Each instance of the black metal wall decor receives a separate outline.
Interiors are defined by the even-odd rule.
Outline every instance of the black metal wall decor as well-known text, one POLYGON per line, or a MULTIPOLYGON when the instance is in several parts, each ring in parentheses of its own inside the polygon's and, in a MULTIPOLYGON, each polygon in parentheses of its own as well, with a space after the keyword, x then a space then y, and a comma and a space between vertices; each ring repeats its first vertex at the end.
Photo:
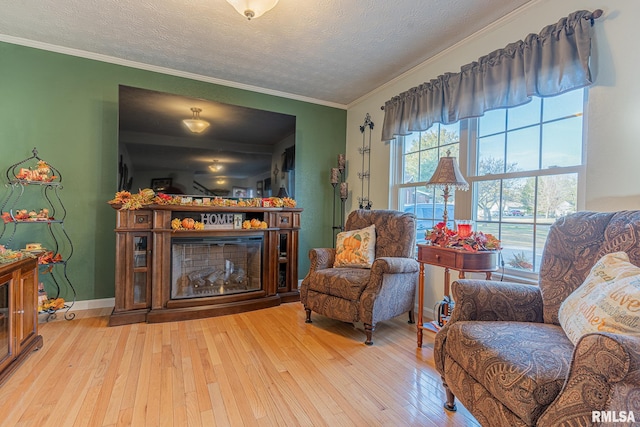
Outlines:
POLYGON ((361 181, 361 195, 358 199, 360 209, 371 209, 372 203, 369 197, 370 195, 370 187, 371 147, 371 136, 374 125, 368 112, 366 113, 364 124, 360 126, 360 131, 363 135, 362 146, 358 150, 362 157, 362 161, 361 172, 358 172, 358 176, 361 181), (368 139, 366 133, 368 127, 368 139), (365 163, 368 165, 365 171, 365 163), (366 194, 365 191, 365 180, 366 182, 366 194))
POLYGON ((333 206, 332 211, 333 213, 332 228, 333 243, 335 247, 336 236, 336 232, 340 232, 344 230, 345 210, 345 203, 348 197, 348 184, 345 180, 346 170, 346 160, 344 154, 338 154, 338 167, 331 168, 331 184, 333 187, 333 206), (340 201, 338 214, 336 214, 336 204, 337 206, 336 197, 338 194, 340 201), (337 188, 339 188, 339 193, 336 194, 337 188), (339 220, 338 224, 335 222, 339 220))

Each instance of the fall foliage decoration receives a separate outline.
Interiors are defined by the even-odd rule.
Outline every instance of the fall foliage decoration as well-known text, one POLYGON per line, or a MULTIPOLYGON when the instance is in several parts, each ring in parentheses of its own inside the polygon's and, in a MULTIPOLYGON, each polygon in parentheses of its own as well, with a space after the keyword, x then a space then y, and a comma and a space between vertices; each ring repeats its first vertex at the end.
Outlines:
POLYGON ((18 173, 16 174, 16 178, 22 180, 28 181, 43 182, 51 182, 59 178, 55 175, 51 175, 51 169, 47 163, 43 160, 38 160, 36 166, 31 168, 20 168, 18 173))
POLYGON ((276 197, 262 198, 249 198, 231 199, 216 197, 212 198, 206 197, 201 198, 197 197, 177 195, 174 196, 163 193, 156 193, 151 189, 145 188, 136 193, 132 193, 128 191, 122 191, 116 192, 114 198, 107 202, 112 205, 119 206, 119 210, 135 210, 140 209, 145 206, 154 204, 161 205, 202 206, 229 207, 283 207, 292 208, 296 207, 296 201, 290 197, 280 198, 276 197))
POLYGON ((455 231, 448 228, 444 222, 438 222, 435 227, 426 233, 426 240, 430 241, 431 245, 434 245, 470 251, 482 251, 501 250, 501 241, 491 234, 477 231, 473 231, 470 235, 461 238, 455 231))
POLYGON ((50 312, 62 309, 65 307, 65 300, 62 298, 50 298, 52 299, 47 299, 41 302, 38 306, 38 312, 50 312))

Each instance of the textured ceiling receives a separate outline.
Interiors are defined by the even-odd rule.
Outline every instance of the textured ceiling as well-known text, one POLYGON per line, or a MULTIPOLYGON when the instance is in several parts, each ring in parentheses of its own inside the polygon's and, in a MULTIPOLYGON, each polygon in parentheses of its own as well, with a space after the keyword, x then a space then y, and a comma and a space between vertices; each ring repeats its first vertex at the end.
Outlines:
POLYGON ((234 83, 242 87, 257 88, 287 96, 338 106, 345 106, 531 0, 323 0, 319 1, 281 0, 274 9, 259 18, 248 21, 224 0, 23 0, 3 2, 0 15, 0 40, 25 44, 33 42, 108 56, 234 83))

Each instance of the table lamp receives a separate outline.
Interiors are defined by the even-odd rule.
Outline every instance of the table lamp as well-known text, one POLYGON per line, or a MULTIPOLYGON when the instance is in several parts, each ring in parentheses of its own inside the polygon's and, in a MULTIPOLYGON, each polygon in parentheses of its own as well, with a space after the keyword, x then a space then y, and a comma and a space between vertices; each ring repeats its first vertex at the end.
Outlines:
POLYGON ((451 188, 466 191, 469 189, 469 185, 460 171, 455 157, 450 157, 450 150, 447 150, 445 157, 441 157, 434 173, 430 179, 426 184, 426 187, 432 187, 443 190, 444 205, 443 218, 446 227, 448 219, 447 205, 451 188))

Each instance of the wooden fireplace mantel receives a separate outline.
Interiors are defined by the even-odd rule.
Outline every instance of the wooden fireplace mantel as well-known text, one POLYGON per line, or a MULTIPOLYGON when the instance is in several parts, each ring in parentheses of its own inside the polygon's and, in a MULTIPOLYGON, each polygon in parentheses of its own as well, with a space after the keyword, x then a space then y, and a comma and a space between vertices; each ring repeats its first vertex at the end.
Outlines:
POLYGON ((225 207, 169 205, 150 205, 138 210, 117 210, 116 232, 115 306, 109 321, 110 326, 141 322, 161 322, 217 316, 276 306, 282 303, 300 300, 297 287, 298 243, 301 208, 225 207), (226 295, 208 296, 189 299, 171 299, 171 242, 173 237, 217 237, 230 237, 247 236, 262 236, 263 240, 261 289, 226 295), (172 230, 171 219, 191 218, 199 222, 202 214, 221 214, 225 213, 241 215, 243 220, 255 219, 265 222, 267 227, 246 229, 236 228, 195 230, 172 230))

